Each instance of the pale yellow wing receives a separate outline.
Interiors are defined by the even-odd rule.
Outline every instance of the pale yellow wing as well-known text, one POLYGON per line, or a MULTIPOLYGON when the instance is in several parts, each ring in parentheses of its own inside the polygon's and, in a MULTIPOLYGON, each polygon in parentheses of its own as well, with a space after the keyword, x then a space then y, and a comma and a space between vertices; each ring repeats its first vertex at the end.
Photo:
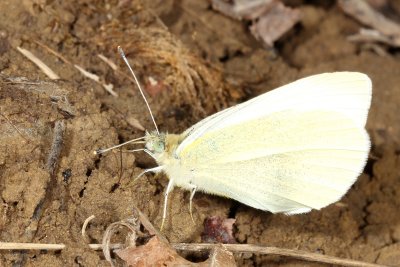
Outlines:
POLYGON ((340 113, 352 119, 357 126, 364 128, 371 101, 372 89, 371 81, 368 76, 362 73, 354 72, 333 72, 314 75, 301 79, 283 86, 240 104, 224 110, 204 119, 185 131, 184 135, 186 137, 176 150, 178 154, 187 146, 198 138, 209 132, 220 130, 226 127, 240 124, 247 121, 261 118, 273 113, 288 110, 308 111, 317 110, 328 110, 340 113))
POLYGON ((307 111, 287 110, 269 114, 268 116, 246 121, 204 134, 186 146, 178 155, 180 159, 179 173, 171 173, 177 185, 187 187, 188 182, 197 186, 199 190, 232 198, 253 207, 274 212, 298 213, 327 206, 341 198, 351 186, 364 168, 370 147, 369 137, 364 129, 351 118, 341 113, 333 111, 307 111))

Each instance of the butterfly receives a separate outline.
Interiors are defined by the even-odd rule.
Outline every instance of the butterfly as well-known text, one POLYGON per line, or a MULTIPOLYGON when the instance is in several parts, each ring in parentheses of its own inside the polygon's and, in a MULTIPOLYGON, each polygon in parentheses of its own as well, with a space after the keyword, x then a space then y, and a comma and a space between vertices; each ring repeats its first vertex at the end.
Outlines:
POLYGON ((351 187, 365 167, 370 148, 370 140, 365 126, 372 96, 372 83, 367 75, 357 72, 333 72, 306 77, 263 94, 245 102, 221 111, 202 120, 180 134, 159 133, 157 126, 155 131, 149 132, 143 137, 132 141, 143 140, 146 146, 142 149, 157 162, 158 166, 145 170, 142 174, 150 172, 165 173, 169 180, 165 193, 162 223, 166 220, 168 197, 174 186, 190 190, 190 214, 192 214, 192 202, 195 192, 199 191, 233 199, 254 208, 274 213, 297 214, 321 209, 339 200, 351 187))

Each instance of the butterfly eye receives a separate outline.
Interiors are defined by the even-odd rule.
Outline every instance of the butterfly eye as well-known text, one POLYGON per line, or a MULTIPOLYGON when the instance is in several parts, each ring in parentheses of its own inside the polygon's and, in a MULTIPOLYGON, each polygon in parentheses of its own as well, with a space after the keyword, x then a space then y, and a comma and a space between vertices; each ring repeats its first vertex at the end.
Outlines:
POLYGON ((154 145, 154 151, 160 153, 164 151, 165 147, 164 142, 162 141, 157 141, 159 142, 155 142, 154 145))
POLYGON ((165 148, 164 142, 160 140, 159 141, 155 141, 148 144, 147 147, 150 150, 155 153, 160 153, 164 152, 165 148))

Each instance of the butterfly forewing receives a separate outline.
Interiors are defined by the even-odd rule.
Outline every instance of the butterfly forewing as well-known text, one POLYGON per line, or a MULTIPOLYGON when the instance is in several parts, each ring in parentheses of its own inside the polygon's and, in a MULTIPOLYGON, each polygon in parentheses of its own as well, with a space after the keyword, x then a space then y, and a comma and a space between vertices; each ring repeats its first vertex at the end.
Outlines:
POLYGON ((365 124, 371 101, 372 87, 371 82, 367 75, 356 72, 336 72, 334 73, 327 73, 310 76, 281 87, 259 96, 248 101, 213 115, 199 122, 185 132, 187 138, 181 143, 177 149, 177 153, 206 133, 251 120, 263 117, 273 113, 288 110, 308 111, 317 110, 329 110, 344 114, 355 122, 357 126, 363 128, 365 124))
POLYGON ((365 165, 370 146, 369 138, 364 127, 371 99, 371 83, 368 77, 360 73, 340 72, 312 76, 282 87, 205 119, 184 133, 186 137, 175 152, 178 160, 166 167, 166 172, 173 178, 176 185, 188 188, 195 184, 199 190, 232 198, 253 207, 274 212, 298 213, 324 207, 340 199, 353 184, 365 165))
POLYGON ((254 207, 275 212, 286 212, 305 207, 319 209, 341 198, 354 182, 364 167, 370 146, 368 136, 364 129, 357 127, 353 121, 342 114, 328 111, 300 112, 287 111, 272 114, 264 118, 246 122, 206 134, 191 144, 179 154, 181 173, 185 173, 186 177, 182 177, 178 174, 174 174, 177 184, 188 179, 200 189, 207 192, 232 198, 254 207))

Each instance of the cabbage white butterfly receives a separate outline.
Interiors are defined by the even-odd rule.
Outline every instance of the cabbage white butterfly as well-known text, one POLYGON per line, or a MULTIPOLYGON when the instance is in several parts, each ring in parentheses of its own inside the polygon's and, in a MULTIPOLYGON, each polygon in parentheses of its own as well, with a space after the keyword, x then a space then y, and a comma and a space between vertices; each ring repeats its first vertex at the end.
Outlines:
MULTIPOLYGON (((157 127, 155 131, 146 133, 144 137, 129 141, 145 143, 144 151, 154 158, 159 166, 145 170, 142 174, 149 172, 163 172, 170 178, 166 189, 162 222, 166 219, 168 195, 175 186, 190 190, 190 214, 192 209, 192 200, 196 190, 233 199, 257 209, 278 213, 293 214, 305 213, 315 209, 320 209, 339 200, 350 188, 364 168, 370 148, 370 142, 365 126, 371 101, 372 85, 368 75, 356 72, 336 72, 314 75, 301 79, 219 112, 204 119, 180 134, 171 134, 159 133, 157 127)), ((120 48, 121 55, 127 61, 120 48)))

